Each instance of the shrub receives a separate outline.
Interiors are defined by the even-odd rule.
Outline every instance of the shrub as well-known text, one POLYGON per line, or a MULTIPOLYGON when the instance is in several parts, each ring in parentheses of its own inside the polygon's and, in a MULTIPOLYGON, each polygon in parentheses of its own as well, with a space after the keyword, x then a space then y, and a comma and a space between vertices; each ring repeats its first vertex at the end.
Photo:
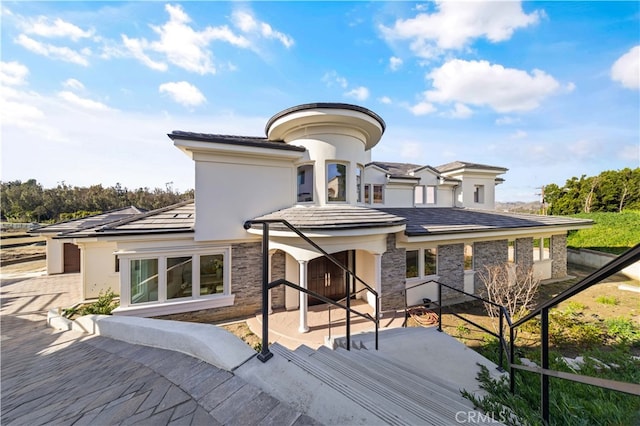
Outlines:
POLYGON ((599 296, 594 300, 599 303, 607 305, 616 305, 620 302, 613 296, 601 295, 603 296, 599 296))

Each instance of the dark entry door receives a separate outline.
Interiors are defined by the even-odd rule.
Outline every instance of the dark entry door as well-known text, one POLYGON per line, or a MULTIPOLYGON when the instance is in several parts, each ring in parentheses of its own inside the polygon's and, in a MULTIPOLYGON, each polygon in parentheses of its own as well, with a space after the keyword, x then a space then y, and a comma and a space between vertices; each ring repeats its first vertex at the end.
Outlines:
MULTIPOLYGON (((307 274, 307 279, 308 289, 332 300, 339 300, 346 296, 346 288, 345 273, 341 268, 325 257, 320 257, 309 262, 307 274)), ((332 255, 338 262, 348 267, 348 251, 343 251, 332 255)), ((312 305, 324 303, 320 300, 313 297, 309 296, 307 304, 312 305)))
POLYGON ((65 273, 80 272, 80 250, 78 246, 74 244, 68 243, 64 243, 63 250, 63 272, 65 273))

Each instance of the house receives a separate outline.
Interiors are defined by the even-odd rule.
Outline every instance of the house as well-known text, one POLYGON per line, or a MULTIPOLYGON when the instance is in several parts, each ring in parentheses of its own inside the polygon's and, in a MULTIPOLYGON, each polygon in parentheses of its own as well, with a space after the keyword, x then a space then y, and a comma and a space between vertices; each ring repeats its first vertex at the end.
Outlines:
MULTIPOLYGON (((247 220, 287 220, 379 292, 382 311, 403 308, 405 288, 431 278, 474 294, 479 289, 478 274, 486 265, 509 262, 533 270, 542 279, 566 277, 566 231, 592 226, 590 221, 558 217, 493 212, 496 186, 501 183, 505 168, 468 162, 455 162, 436 167, 372 161, 372 151, 385 132, 385 122, 377 114, 360 106, 335 103, 316 103, 296 106, 280 112, 266 122, 265 137, 235 136, 174 131, 168 135, 174 145, 195 162, 195 200, 155 211, 137 214, 118 221, 63 234, 88 253, 96 246, 113 248, 102 264, 111 266, 111 274, 118 274, 121 304, 114 314, 214 321, 255 314, 261 306, 261 225, 243 226, 247 220)), ((283 278, 335 301, 345 296, 348 285, 352 292, 362 289, 362 284, 346 278, 343 272, 286 227, 274 222, 269 230, 269 268, 272 279, 283 278)), ((307 306, 321 301, 282 285, 271 290, 270 307, 300 311, 299 332, 307 331, 307 306)), ((438 299, 433 289, 422 287, 409 291, 409 303, 416 303, 425 298, 438 299)), ((365 290, 358 295, 373 306, 375 299, 365 290)))

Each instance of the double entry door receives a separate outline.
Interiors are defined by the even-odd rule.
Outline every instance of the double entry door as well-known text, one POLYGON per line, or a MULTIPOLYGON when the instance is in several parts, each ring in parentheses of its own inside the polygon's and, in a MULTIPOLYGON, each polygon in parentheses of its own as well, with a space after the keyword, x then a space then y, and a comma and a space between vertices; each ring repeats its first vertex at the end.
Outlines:
MULTIPOLYGON (((319 294, 329 299, 337 301, 345 297, 347 288, 349 281, 344 270, 325 257, 321 257, 311 260, 308 265, 307 278, 307 285, 309 290, 319 294)), ((350 263, 350 251, 343 251, 332 255, 339 263, 352 270, 350 263)), ((322 304, 324 302, 309 295, 308 304, 311 305, 322 304)))

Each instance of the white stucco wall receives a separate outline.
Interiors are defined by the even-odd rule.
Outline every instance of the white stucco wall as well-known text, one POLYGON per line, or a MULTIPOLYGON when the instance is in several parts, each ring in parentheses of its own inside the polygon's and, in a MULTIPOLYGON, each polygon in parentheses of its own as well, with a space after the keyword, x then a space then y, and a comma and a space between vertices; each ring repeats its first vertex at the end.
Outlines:
POLYGON ((109 242, 95 242, 93 243, 80 243, 82 268, 81 272, 82 278, 82 296, 84 300, 97 298, 101 292, 105 292, 110 289, 117 294, 120 294, 120 288, 119 273, 115 271, 115 258, 116 244, 109 242))
POLYGON ((50 237, 47 237, 46 242, 46 266, 48 275, 64 273, 64 240, 54 239, 50 237))
POLYGON ((220 158, 215 161, 196 161, 196 241, 217 240, 231 240, 247 238, 247 234, 242 225, 245 221, 295 204, 295 168, 291 162, 267 160, 262 161, 239 157, 231 159, 220 158))
POLYGON ((405 185, 389 184, 385 186, 384 197, 384 207, 414 207, 414 185, 405 185))

